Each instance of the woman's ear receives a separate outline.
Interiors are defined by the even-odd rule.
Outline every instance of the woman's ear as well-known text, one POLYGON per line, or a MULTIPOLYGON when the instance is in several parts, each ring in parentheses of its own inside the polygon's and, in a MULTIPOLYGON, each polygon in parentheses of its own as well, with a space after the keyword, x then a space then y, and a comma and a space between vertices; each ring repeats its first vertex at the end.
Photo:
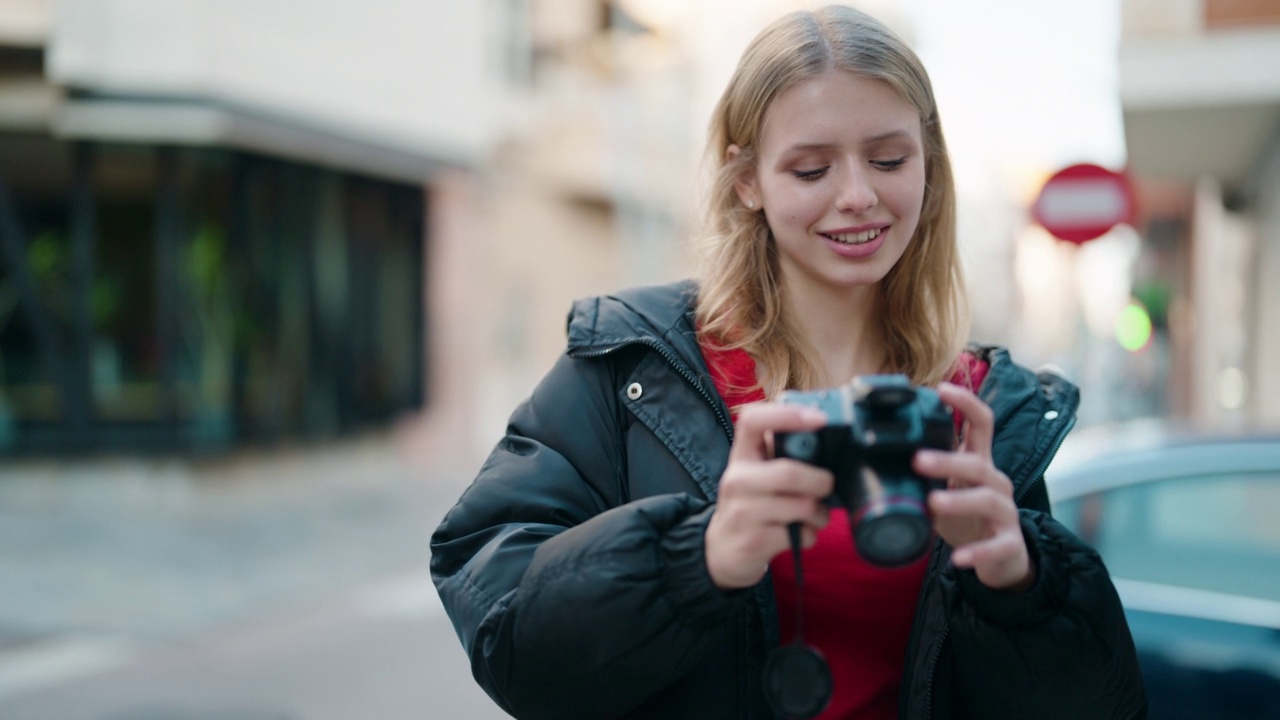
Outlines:
MULTIPOLYGON (((757 186, 757 180, 754 165, 749 165, 742 168, 737 179, 734 183, 734 188, 742 204, 750 210, 754 210, 761 207, 761 203, 757 186)), ((743 154, 741 148, 735 144, 730 144, 726 150, 726 162, 731 164, 743 154)))

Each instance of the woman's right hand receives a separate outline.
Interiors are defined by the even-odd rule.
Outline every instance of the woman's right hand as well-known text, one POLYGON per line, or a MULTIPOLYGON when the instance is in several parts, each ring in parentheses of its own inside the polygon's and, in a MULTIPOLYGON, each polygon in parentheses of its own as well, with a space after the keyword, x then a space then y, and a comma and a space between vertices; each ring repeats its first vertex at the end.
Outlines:
POLYGON ((708 571, 715 585, 723 590, 753 586, 763 577, 772 558, 789 547, 788 524, 801 523, 803 546, 811 547, 818 531, 827 524, 828 512, 822 500, 832 492, 834 480, 829 471, 794 460, 772 458, 773 433, 816 430, 825 424, 826 416, 816 409, 770 403, 759 403, 743 407, 735 425, 735 436, 726 468, 719 484, 717 505, 709 522, 705 537, 705 553, 708 571))

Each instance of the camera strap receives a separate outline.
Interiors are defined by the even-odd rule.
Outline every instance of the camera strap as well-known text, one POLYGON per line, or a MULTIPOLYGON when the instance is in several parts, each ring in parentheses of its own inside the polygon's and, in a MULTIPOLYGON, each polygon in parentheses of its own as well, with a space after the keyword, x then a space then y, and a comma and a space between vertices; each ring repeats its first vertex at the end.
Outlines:
POLYGON ((804 585, 802 559, 801 523, 790 523, 788 527, 788 534, 793 563, 796 586, 795 621, 795 633, 794 644, 804 644, 804 585))
POLYGON ((766 699, 776 714, 790 720, 804 720, 815 717, 825 709, 831 700, 833 687, 830 669, 825 659, 818 650, 804 642, 804 588, 802 558, 801 524, 792 523, 787 527, 796 580, 796 602, 795 635, 791 643, 771 649, 764 670, 766 699))

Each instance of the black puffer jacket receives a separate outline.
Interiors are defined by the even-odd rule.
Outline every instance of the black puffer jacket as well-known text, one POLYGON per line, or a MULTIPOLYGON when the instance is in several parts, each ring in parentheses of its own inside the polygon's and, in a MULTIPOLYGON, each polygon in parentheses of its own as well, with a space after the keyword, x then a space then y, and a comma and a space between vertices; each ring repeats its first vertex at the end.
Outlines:
MULTIPOLYGON (((505 710, 518 718, 772 719, 762 696, 761 671, 767 649, 779 641, 770 579, 751 589, 726 593, 713 586, 705 567, 703 538, 734 431, 700 355, 692 322, 693 284, 682 283, 577 302, 569 319, 569 349, 512 417, 506 435, 432 537, 432 575, 481 685, 505 710)), ((1020 595, 993 591, 948 563, 948 548, 939 541, 924 581, 903 679, 903 718, 1145 718, 1145 700, 1132 641, 1116 594, 1097 554, 1049 517, 1042 473, 1073 422, 1079 394, 1071 384, 1051 373, 1034 374, 1013 364, 1002 349, 979 350, 991 369, 978 394, 996 411, 994 458, 1013 481, 1028 546, 1038 569, 1037 584, 1020 595)))

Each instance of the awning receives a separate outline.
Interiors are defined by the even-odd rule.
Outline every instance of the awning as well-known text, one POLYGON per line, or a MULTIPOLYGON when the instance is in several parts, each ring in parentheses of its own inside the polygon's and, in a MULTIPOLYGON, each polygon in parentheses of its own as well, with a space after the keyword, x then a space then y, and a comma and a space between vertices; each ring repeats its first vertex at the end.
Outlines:
POLYGON ((1280 138, 1280 28, 1267 27, 1217 31, 1188 37, 1127 40, 1120 53, 1121 97, 1130 167, 1132 171, 1147 178, 1191 181, 1201 175, 1211 175, 1227 185, 1249 182, 1263 149, 1280 138))
POLYGON ((301 120, 276 116, 255 109, 189 98, 113 96, 115 95, 71 94, 62 101, 51 118, 51 134, 63 139, 233 148, 366 175, 421 185, 444 167, 473 165, 472 160, 445 148, 426 148, 410 143, 392 143, 352 129, 321 126, 301 120))

